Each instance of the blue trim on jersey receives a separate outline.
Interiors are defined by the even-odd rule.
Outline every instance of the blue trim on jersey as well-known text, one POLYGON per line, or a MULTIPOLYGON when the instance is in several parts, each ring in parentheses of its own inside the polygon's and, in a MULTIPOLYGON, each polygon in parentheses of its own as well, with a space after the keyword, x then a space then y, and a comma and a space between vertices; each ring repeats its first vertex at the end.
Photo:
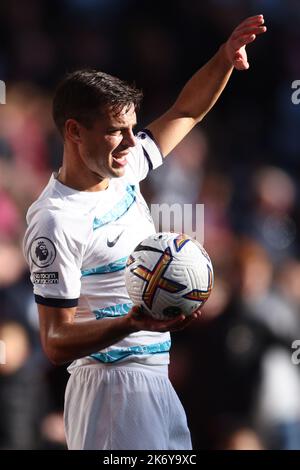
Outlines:
POLYGON ((126 303, 122 304, 119 304, 111 306, 110 306, 100 309, 92 310, 95 315, 97 320, 99 319, 111 317, 117 317, 124 316, 129 312, 133 305, 133 303, 126 303))
POLYGON ((111 363, 119 361, 129 356, 136 355, 150 355, 154 354, 165 353, 169 351, 171 346, 171 342, 169 339, 168 341, 161 343, 152 344, 143 346, 134 346, 126 348, 121 348, 110 351, 106 353, 101 353, 101 352, 92 354, 89 356, 103 363, 111 363))
POLYGON ((93 229, 94 231, 99 228, 109 223, 113 222, 117 220, 125 214, 129 209, 136 199, 136 191, 134 185, 126 185, 126 195, 109 211, 105 214, 99 218, 95 217, 93 223, 93 229))
POLYGON ((110 263, 109 264, 96 267, 81 271, 82 277, 93 275, 110 273, 125 269, 128 257, 125 257, 110 263))

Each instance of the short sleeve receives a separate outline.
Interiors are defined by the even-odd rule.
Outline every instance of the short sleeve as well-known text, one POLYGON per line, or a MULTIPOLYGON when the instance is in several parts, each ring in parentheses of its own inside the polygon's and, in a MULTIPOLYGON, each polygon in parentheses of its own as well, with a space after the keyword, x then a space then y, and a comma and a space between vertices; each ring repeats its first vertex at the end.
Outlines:
POLYGON ((137 134, 136 139, 136 143, 135 147, 130 150, 130 158, 128 158, 128 165, 130 170, 134 173, 135 177, 138 181, 144 180, 150 171, 162 165, 163 161, 163 157, 161 152, 151 133, 148 129, 144 129, 137 134))
POLYGON ((82 249, 72 237, 72 230, 65 230, 66 223, 46 212, 41 218, 37 216, 31 220, 24 238, 24 254, 29 265, 35 298, 37 303, 54 307, 76 307, 80 296, 81 280, 82 249))

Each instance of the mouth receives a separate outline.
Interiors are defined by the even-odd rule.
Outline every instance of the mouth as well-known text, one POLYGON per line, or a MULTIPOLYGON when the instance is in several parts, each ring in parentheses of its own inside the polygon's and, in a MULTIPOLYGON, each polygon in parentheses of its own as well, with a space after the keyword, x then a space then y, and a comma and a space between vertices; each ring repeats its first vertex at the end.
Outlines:
POLYGON ((119 152, 112 155, 112 157, 114 161, 118 166, 122 167, 126 165, 127 163, 127 158, 126 158, 129 152, 128 150, 120 152, 119 152))

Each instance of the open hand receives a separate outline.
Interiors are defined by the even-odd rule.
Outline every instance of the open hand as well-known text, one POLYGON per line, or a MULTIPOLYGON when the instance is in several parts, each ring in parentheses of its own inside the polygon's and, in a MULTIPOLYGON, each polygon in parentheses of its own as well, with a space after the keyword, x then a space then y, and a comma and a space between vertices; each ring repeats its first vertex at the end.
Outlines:
POLYGON ((264 25, 264 20, 263 15, 255 15, 257 16, 250 17, 246 19, 236 27, 231 35, 225 44, 225 51, 228 59, 233 66, 238 70, 247 70, 249 66, 246 49, 246 45, 252 42, 256 39, 256 36, 265 33, 267 29, 264 25))
POLYGON ((198 309, 191 315, 187 317, 182 314, 175 317, 171 319, 165 320, 160 320, 156 319, 145 313, 143 311, 140 307, 134 306, 127 315, 130 319, 130 323, 132 328, 137 331, 143 330, 148 331, 155 331, 159 332, 176 331, 180 330, 186 327, 193 321, 199 318, 201 314, 200 308, 198 309))

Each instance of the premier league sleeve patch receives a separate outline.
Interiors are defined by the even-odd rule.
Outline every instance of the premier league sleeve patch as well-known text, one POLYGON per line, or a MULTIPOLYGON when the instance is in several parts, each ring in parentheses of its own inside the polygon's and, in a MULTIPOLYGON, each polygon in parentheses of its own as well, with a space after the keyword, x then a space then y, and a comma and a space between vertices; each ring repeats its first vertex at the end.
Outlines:
POLYGON ((50 266, 54 261, 56 257, 56 250, 54 245, 52 241, 45 237, 39 237, 34 239, 30 246, 30 255, 31 259, 35 265, 41 268, 45 268, 50 266))

